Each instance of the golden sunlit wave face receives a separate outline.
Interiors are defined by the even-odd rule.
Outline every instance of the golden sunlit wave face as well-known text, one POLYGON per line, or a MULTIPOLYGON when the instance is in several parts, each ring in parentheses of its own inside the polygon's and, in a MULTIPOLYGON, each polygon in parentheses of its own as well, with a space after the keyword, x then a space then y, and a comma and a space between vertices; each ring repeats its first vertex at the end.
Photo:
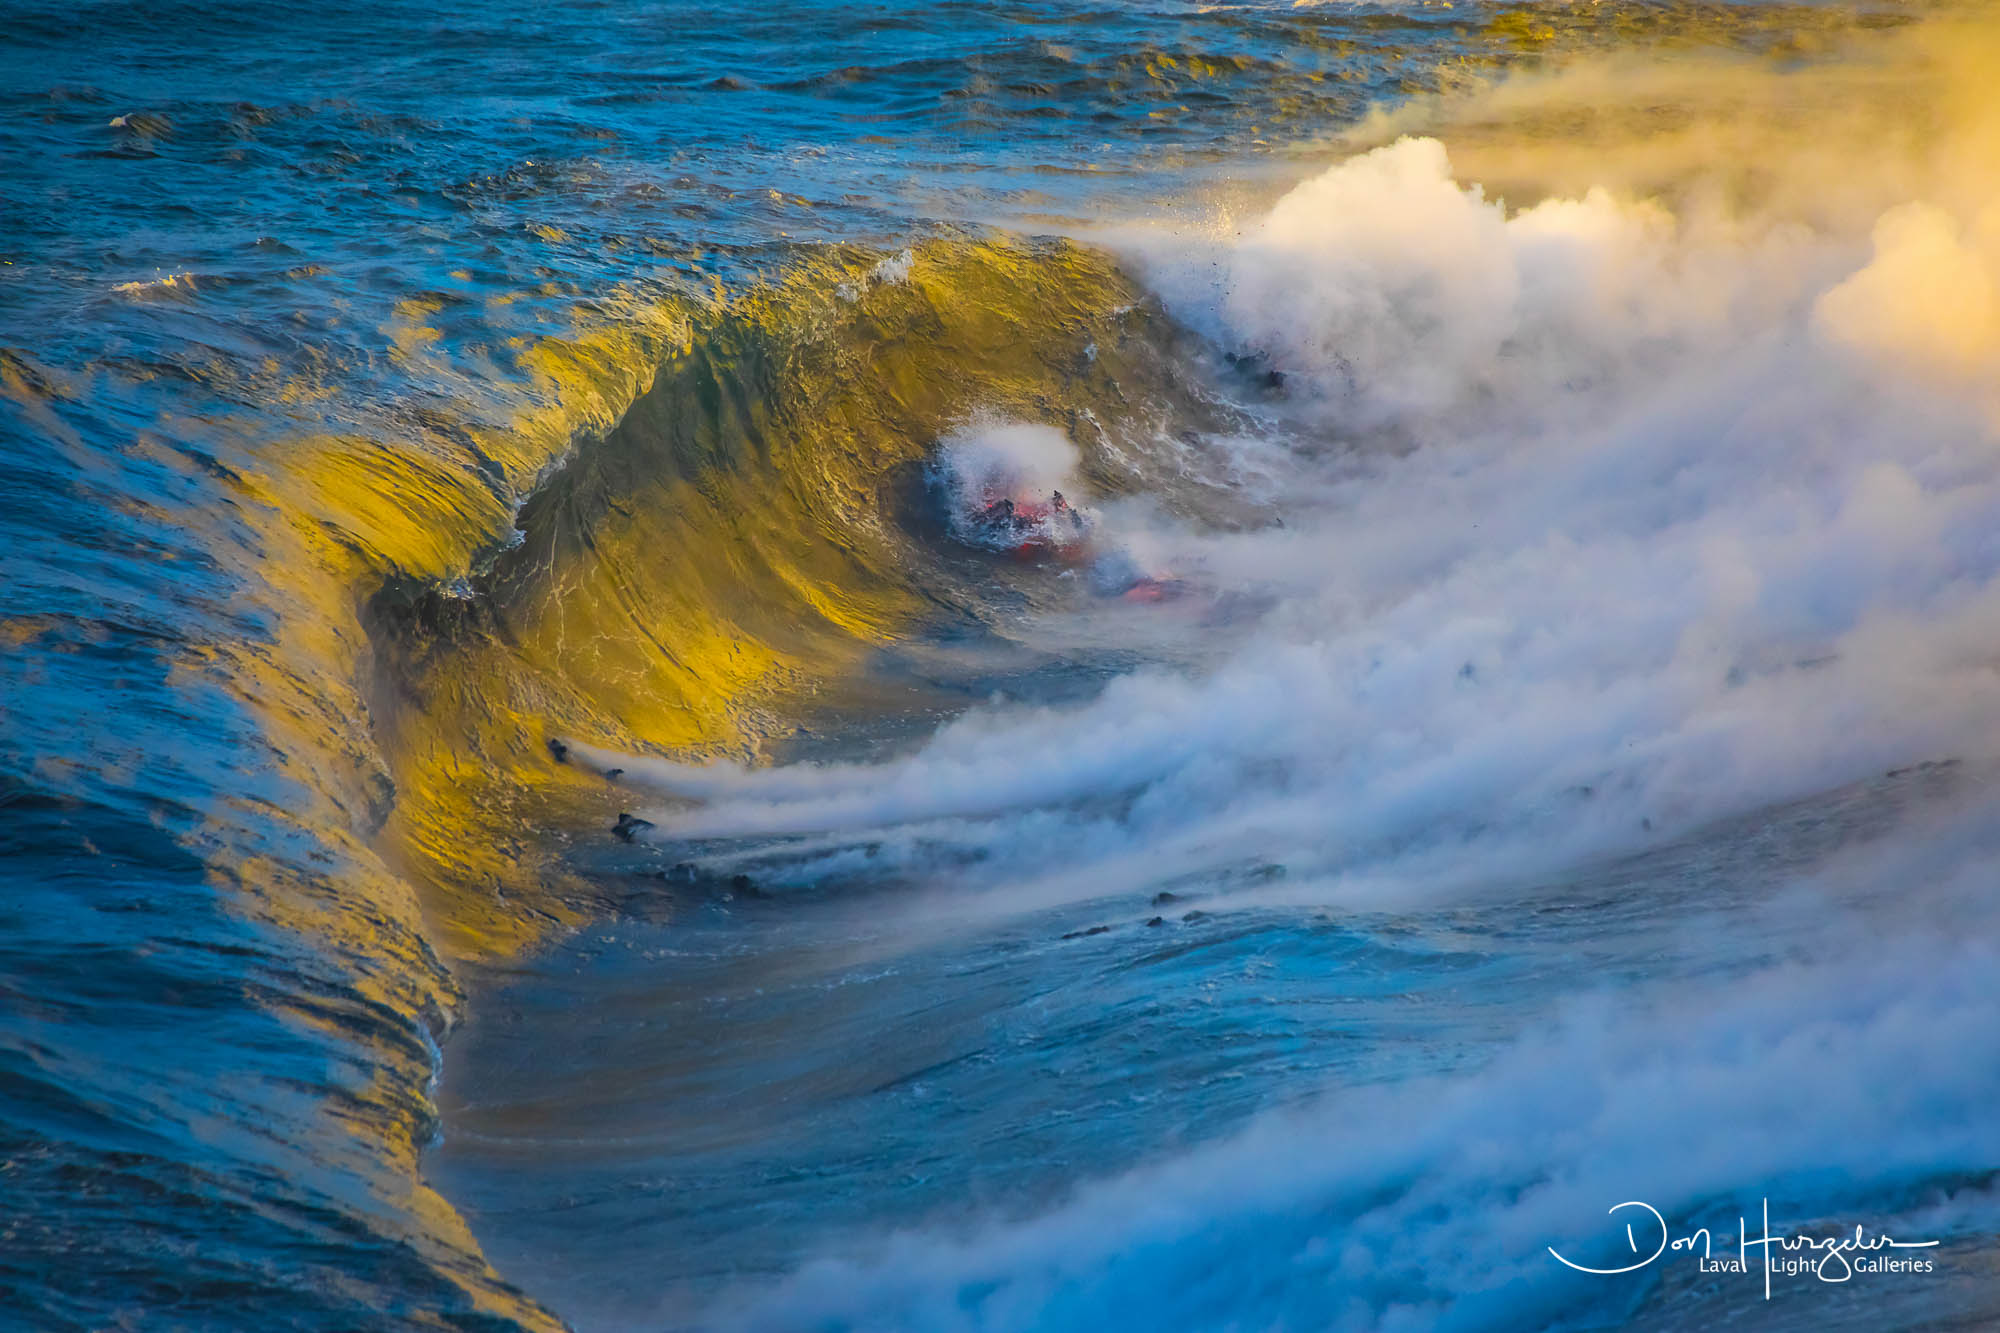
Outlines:
MULTIPOLYGON (((1106 256, 1066 244, 989 240, 929 241, 886 270, 871 259, 815 261, 783 281, 683 315, 695 327, 610 430, 584 440, 519 513, 517 540, 494 553, 456 597, 407 583, 375 601, 372 625, 384 678, 376 729, 399 793, 387 834, 397 862, 438 895, 440 927, 457 950, 512 948, 537 928, 520 903, 563 918, 565 881, 542 862, 522 830, 607 816, 609 797, 549 760, 545 740, 555 734, 684 754, 752 753, 789 730, 807 695, 834 687, 875 648, 925 615, 924 558, 889 514, 893 495, 960 419, 996 410, 1077 423, 1114 411, 1125 394, 1195 410, 1161 352, 1168 330, 1106 256), (496 882, 517 906, 496 905, 496 882)), ((346 511, 381 568, 438 579, 449 559, 421 545, 450 494, 436 472, 416 472, 407 497, 388 487, 346 511)), ((588 367, 594 358, 558 344, 536 357, 563 401, 566 366, 588 367)), ((448 530, 477 533, 482 525, 470 512, 448 530)))

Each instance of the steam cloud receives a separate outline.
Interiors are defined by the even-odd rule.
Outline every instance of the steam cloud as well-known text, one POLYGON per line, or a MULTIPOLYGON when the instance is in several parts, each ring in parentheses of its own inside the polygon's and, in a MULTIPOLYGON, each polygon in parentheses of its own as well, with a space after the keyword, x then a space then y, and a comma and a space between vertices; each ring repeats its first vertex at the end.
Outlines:
MULTIPOLYGON (((656 816, 668 838, 815 835, 830 847, 863 838, 917 870, 942 847, 979 855, 978 880, 1009 883, 1020 902, 1140 889, 1169 876, 1273 861, 1332 901, 1415 894, 1636 848, 1716 818, 1821 790, 1910 761, 1992 753, 2000 690, 1991 647, 2000 628, 2000 409, 2000 208, 1952 178, 1926 197, 1888 201, 1853 234, 1806 223, 1782 206, 1730 213, 1686 179, 1671 198, 1595 188, 1514 208, 1455 177, 1442 140, 1407 136, 1334 165, 1229 237, 1135 241, 1134 258, 1180 315, 1224 345, 1266 355, 1291 386, 1290 414, 1265 437, 1224 441, 1267 486, 1283 524, 1240 536, 1180 532, 1181 551, 1215 586, 1275 596, 1277 608, 1214 670, 1135 672, 1083 709, 981 709, 945 727, 917 753, 892 763, 697 772, 631 762, 628 776, 706 803, 656 816)), ((1056 485, 1074 469, 1074 448, 1046 426, 986 422, 945 442, 938 468, 960 486, 1056 485)))
MULTIPOLYGON (((1216 587, 1258 590, 1274 608, 1210 670, 1139 670, 1080 708, 984 708, 950 723, 910 756, 882 764, 700 769, 627 761, 628 776, 702 803, 656 814, 666 838, 792 835, 810 875, 857 844, 916 875, 947 858, 955 884, 1006 887, 1000 910, 1146 891, 1169 880, 1281 865, 1271 898, 1395 907, 1512 887, 1920 760, 1995 757, 2000 687, 2000 113, 1982 88, 1997 49, 1990 27, 1920 28, 1840 63, 1785 75, 1735 63, 1647 73, 1639 99, 1680 114, 1583 140, 1615 178, 1577 184, 1578 155, 1551 141, 1467 130, 1465 157, 1510 197, 1455 173, 1451 126, 1389 139, 1300 184, 1259 217, 1204 235, 1170 227, 1124 242, 1174 312, 1223 347, 1268 357, 1290 395, 1262 438, 1232 440, 1283 526, 1176 538, 1216 587), (1822 125, 1787 121, 1799 105, 1840 108, 1822 125)), ((1472 1328, 1565 1306, 1539 1250, 1558 1218, 1652 1191, 1662 1209, 1697 1209, 1745 1183, 1821 1171, 1821 1195, 1995 1165, 1991 957, 1934 929, 1880 936, 1881 897, 1946 902, 1975 936, 1994 866, 1989 799, 1953 835, 1870 863, 1810 962, 1765 969, 1732 994, 1659 1014, 1645 997, 1609 1014, 1585 1005, 1478 1071, 1428 1085, 1342 1095, 1317 1112, 1269 1118, 1238 1140, 1088 1191, 1055 1213, 957 1241, 902 1239, 874 1262, 811 1268, 751 1312, 778 1327, 873 1310, 873 1327, 1216 1327, 1251 1309, 1264 1327, 1472 1328), (1351 1293, 1347 1315, 1287 1307, 1282 1292, 1351 1293), (1631 1144, 1663 1141, 1663 1167, 1631 1144), (1773 1090, 1817 1088, 1813 1106, 1773 1090)), ((1495 90, 1461 114, 1523 124, 1576 90, 1617 86, 1589 68, 1495 90)), ((1023 427, 995 438, 1065 461, 1046 433, 1023 427)))

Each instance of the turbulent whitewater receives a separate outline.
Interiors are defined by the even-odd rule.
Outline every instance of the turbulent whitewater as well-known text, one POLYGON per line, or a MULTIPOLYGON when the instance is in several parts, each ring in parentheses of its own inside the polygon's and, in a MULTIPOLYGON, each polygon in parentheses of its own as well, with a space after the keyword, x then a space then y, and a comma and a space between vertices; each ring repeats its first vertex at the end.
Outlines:
POLYGON ((1995 874, 2000 848, 2000 23, 1990 5, 683 6, 614 2, 553 13, 364 11, 324 32, 288 13, 28 8, 9 20, 0 212, 0 464, 7 478, 0 826, 11 884, 0 942, 0 1323, 24 1328, 1397 1329, 1978 1327, 2000 1314, 1995 874), (1632 1199, 1733 1254, 1739 1219, 1934 1240, 1927 1270, 1759 1280, 1644 1256, 1611 1207, 1632 1199))

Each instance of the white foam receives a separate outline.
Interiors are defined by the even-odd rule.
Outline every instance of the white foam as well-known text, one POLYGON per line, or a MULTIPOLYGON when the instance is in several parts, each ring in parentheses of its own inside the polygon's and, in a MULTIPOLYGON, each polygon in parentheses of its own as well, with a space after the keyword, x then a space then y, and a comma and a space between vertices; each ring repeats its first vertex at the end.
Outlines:
MULTIPOLYGON (((985 856, 983 880, 1038 883, 1051 894, 1132 891, 1175 871, 1270 860, 1331 886, 1417 894, 1644 845, 1707 820, 1846 783, 1898 763, 2000 749, 2000 683, 1989 654, 2000 630, 2000 419, 1991 410, 1990 221, 1931 204, 1896 206, 1868 236, 1830 234, 1771 219, 1700 220, 1599 189, 1513 211, 1453 176, 1441 143, 1408 138, 1328 169, 1199 262, 1153 267, 1176 312, 1286 371, 1309 430, 1355 441, 1348 450, 1295 455, 1286 439, 1234 440, 1262 476, 1283 475, 1284 528, 1180 538, 1217 583, 1277 593, 1277 608, 1211 671, 1138 671, 1083 709, 983 709, 946 726, 916 755, 886 764, 734 773, 702 809, 661 817, 666 835, 847 832, 876 841, 923 821, 926 843, 969 845, 985 856), (1085 796, 1130 797, 1082 812, 1085 796)), ((982 421, 944 443, 938 468, 966 496, 1074 484, 1075 447, 1047 427, 982 421)))
MULTIPOLYGON (((1128 237, 1133 255, 1177 314, 1229 350, 1264 356, 1288 377, 1290 432, 1231 440, 1285 526, 1181 537, 1216 581, 1272 593, 1276 608, 1204 670, 1139 670, 1078 708, 980 708, 894 762, 714 772, 701 807, 660 815, 665 836, 802 833, 827 866, 864 838, 876 863, 936 876, 996 912, 1147 890, 1172 877, 1275 864, 1289 872, 1271 898, 1399 907, 1487 895, 1917 760, 2000 755, 2000 245, 2000 194, 1947 120, 1921 149, 1817 143, 1805 124, 1768 143, 1761 204, 1735 207, 1684 129, 1672 153, 1635 148, 1635 161, 1679 163, 1671 191, 1545 187, 1515 208, 1455 174, 1442 141, 1407 137, 1331 167, 1237 230, 1128 237)), ((1990 886, 2000 861, 1988 792, 1950 828, 1910 831, 1797 898, 1820 933, 1785 939, 1793 955, 1702 990, 1574 997, 1482 1066, 1395 1087, 1333 1090, 1311 1109, 1267 1116, 1242 1136, 1085 1189, 1064 1205, 955 1236, 899 1235, 729 1306, 729 1326, 1431 1329, 1533 1326, 1592 1299, 1544 1250, 1632 1197, 1679 1217, 1778 1190, 1826 1209, 1990 1172, 2000 1157, 1990 886)), ((1865 75, 1886 111, 1918 87, 1951 106, 1949 67, 1865 75)), ((1764 73, 1735 66, 1694 79, 1702 93, 1753 86, 1742 104, 1786 106, 1764 73)), ((1045 436, 1024 436, 1049 468, 1069 458, 1045 436)), ((1509 162, 1517 183, 1545 156, 1534 146, 1509 162)), ((2000 1226, 1989 1205, 1964 1209, 1963 1226, 2000 1226)))

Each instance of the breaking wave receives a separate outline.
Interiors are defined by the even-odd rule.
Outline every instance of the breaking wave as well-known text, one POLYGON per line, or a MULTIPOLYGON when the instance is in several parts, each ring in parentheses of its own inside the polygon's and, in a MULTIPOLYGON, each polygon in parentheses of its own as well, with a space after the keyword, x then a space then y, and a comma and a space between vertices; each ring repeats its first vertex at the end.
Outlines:
MULTIPOLYGON (((712 253, 670 228, 599 235, 547 198, 626 199, 650 228, 651 182, 582 155, 408 185, 399 153, 440 124, 328 106, 107 114, 95 89, 49 96, 113 156, 339 178, 365 139, 373 210, 407 213, 409 250, 462 211, 497 269, 399 270, 361 299, 281 239, 88 277, 131 341, 0 349, 0 408, 46 451, 8 451, 0 531, 23 564, 6 616, 6 853, 25 886, 8 910, 0 1147, 28 1199, 0 1262, 10 1306, 51 1327, 94 1327, 115 1310, 228 1307, 257 1327, 560 1327, 423 1179, 442 1042, 463 1019, 465 973, 523 963, 584 922, 643 917, 659 884, 728 884, 804 905, 869 888, 896 950, 1082 911, 1092 938, 1219 914, 1279 923, 1478 912, 1525 937, 1544 913, 1631 913, 1731 940, 1706 992, 1700 948, 1570 984, 1571 955, 1531 960, 1562 981, 1453 1058, 1428 1047, 1396 1076, 1286 1092, 1187 1146, 1149 1146, 1013 1210, 908 1233, 888 1202, 854 1233, 698 1291, 689 1323, 773 1327, 1482 1327, 1645 1317, 1684 1292, 1594 1288, 1544 1262, 1550 1237, 1601 1248, 1603 1206, 1634 1194, 1697 1224, 1769 1196, 1806 1220, 1860 1207, 1959 1239, 1993 1230, 1992 781, 2000 712, 2000 128, 1986 83, 2000 56, 1983 8, 1912 23, 1709 15, 1745 54, 1600 55, 1487 85, 1435 71, 1472 39, 1428 10, 1274 16, 1213 6, 1216 50, 1121 52, 1123 28, 1010 51, 1007 77, 956 56, 772 77, 769 91, 846 106, 947 73, 962 116, 901 108, 949 139, 1112 89, 1119 142, 1180 144, 1167 114, 1212 115, 1209 167, 1433 72, 1422 97, 1215 189, 1123 184, 1124 217, 1047 222, 1062 238, 951 224, 880 236, 893 194, 822 202, 687 177, 673 215, 755 234, 712 253), (1787 860, 1776 897, 1712 914, 1653 887, 1712 887, 1702 848, 1755 853, 1776 808, 1862 836, 1787 860), (1354 88, 1256 48, 1292 42, 1354 72, 1354 88), (614 288, 602 275, 643 250, 666 274, 614 288)), ((1504 10, 1479 31, 1527 51, 1562 43, 1530 12, 1504 10)), ((996 189, 991 214, 1046 220, 1074 197, 996 189)), ((345 261, 390 266, 371 211, 345 261)), ((1195 987, 1263 996, 1250 963, 1195 987)), ((1566 6, 1589 47, 1630 34, 1566 6)))
MULTIPOLYGON (((1615 161, 1649 162, 1657 179, 1565 191, 1568 156, 1473 133, 1469 155, 1510 183, 1506 199, 1454 171, 1450 124, 1364 147, 1255 214, 1123 228, 1108 241, 1236 380, 1249 419, 1205 440, 1208 469, 1108 503, 1100 544, 1139 543, 1207 608, 1166 632, 1064 604, 1035 609, 1023 636, 1089 633, 1171 661, 1120 673, 1085 701, 978 706, 892 758, 702 765, 586 750, 594 768, 656 799, 643 836, 689 862, 800 887, 891 875, 913 887, 910 923, 1004 919, 1084 902, 1137 917, 1166 889, 1206 910, 1393 911, 1533 901, 1579 870, 1711 837, 1728 822, 1936 761, 1989 765, 2000 739, 2000 546, 2000 202, 1977 167, 2000 142, 1990 105, 1967 95, 1995 54, 1988 30, 1921 31, 1852 65, 1785 75, 1701 65, 1644 89, 1672 136, 1605 122, 1577 136, 1615 161), (1667 138, 1755 141, 1754 161, 1677 156, 1667 138), (1867 129, 1913 110, 1926 131, 1920 150, 1867 129)), ((1547 1263, 1542 1237, 1576 1235, 1603 1206, 1633 1196, 1704 1224, 1761 1193, 1812 1219, 1860 1206, 1989 1228, 1987 952, 1990 786, 1979 776, 1956 823, 1922 824, 1879 853, 1799 880, 1790 911, 1828 919, 1781 951, 1695 998, 1659 986, 1562 1002, 1476 1069, 1325 1095, 1323 1107, 1266 1116, 1234 1139, 1085 1188, 1048 1213, 943 1239, 921 1232, 727 1300, 714 1319, 773 1327, 1492 1327, 1632 1315, 1613 1295, 1547 1263)), ((943 444, 947 473, 1063 482, 1092 448, 1045 414, 1008 416, 943 444)), ((1456 109, 1560 114, 1587 74, 1456 109)))

